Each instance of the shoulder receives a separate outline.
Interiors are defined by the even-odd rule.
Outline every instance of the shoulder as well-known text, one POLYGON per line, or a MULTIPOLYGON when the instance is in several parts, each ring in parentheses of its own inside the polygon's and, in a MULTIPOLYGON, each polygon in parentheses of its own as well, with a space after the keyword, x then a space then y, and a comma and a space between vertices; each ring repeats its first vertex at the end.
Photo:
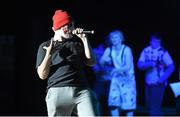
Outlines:
POLYGON ((153 49, 149 46, 147 46, 142 49, 142 53, 150 53, 152 50, 153 49))
POLYGON ((131 52, 131 47, 127 45, 122 45, 124 46, 123 49, 123 50, 127 52, 127 51, 130 52, 131 52))
POLYGON ((164 48, 162 47, 161 47, 158 49, 158 51, 164 53, 168 51, 164 48))
POLYGON ((144 51, 148 51, 152 50, 151 46, 148 46, 143 49, 144 51))
POLYGON ((131 49, 130 46, 123 44, 124 47, 122 48, 127 49, 131 49))
POLYGON ((111 49, 112 48, 109 47, 105 48, 104 53, 105 57, 107 55, 108 57, 109 53, 110 55, 111 49))
POLYGON ((38 53, 44 52, 44 51, 43 47, 46 46, 48 46, 50 44, 50 40, 43 42, 39 45, 38 49, 38 53))
POLYGON ((105 50, 105 52, 110 52, 111 51, 111 47, 107 47, 105 50))
POLYGON ((39 47, 48 46, 46 45, 50 44, 50 40, 49 40, 42 42, 39 46, 39 47))

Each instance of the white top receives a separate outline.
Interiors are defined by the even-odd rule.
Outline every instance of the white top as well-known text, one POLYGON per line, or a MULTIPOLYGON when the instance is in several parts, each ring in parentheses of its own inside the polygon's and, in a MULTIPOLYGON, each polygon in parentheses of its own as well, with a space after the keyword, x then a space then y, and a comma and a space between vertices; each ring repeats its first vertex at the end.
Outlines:
POLYGON ((173 64, 173 61, 168 52, 169 51, 167 51, 161 47, 160 47, 156 49, 152 49, 152 47, 150 46, 147 47, 142 50, 139 60, 141 62, 155 61, 159 63, 159 66, 153 67, 152 69, 148 69, 146 72, 146 83, 149 84, 153 84, 157 83, 158 80, 160 76, 162 76, 164 72, 165 67, 171 64, 173 64))
POLYGON ((101 59, 101 61, 105 61, 107 62, 111 60, 111 58, 112 56, 112 58, 114 65, 115 68, 120 68, 127 65, 127 64, 131 66, 130 67, 129 69, 125 71, 125 74, 132 75, 134 75, 134 68, 133 57, 132 53, 131 48, 123 44, 121 47, 122 48, 118 51, 120 52, 115 52, 115 51, 113 48, 112 50, 109 48, 106 49, 101 59), (126 59, 126 57, 131 57, 128 59, 126 59), (123 53, 123 49, 124 47, 124 51, 123 53), (111 57, 110 56, 111 53, 111 57), (130 61, 127 61, 128 60, 130 61))
POLYGON ((126 71, 126 74, 134 74, 134 69, 133 58, 131 50, 128 46, 122 45, 121 49, 120 50, 118 55, 116 55, 114 50, 113 49, 111 54, 112 58, 115 68, 121 68, 121 67, 126 65, 129 64, 130 64, 130 69, 126 71), (128 55, 129 53, 129 56, 132 58, 130 59, 126 59, 126 58, 128 55), (125 61, 127 60, 132 60, 130 61, 125 61), (123 53, 123 49, 124 47, 124 51, 123 53))

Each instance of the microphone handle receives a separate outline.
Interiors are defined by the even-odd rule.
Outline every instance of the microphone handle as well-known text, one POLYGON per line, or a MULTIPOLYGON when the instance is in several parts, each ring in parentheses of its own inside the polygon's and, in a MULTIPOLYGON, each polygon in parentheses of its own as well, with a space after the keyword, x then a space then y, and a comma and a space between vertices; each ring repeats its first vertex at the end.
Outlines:
MULTIPOLYGON (((92 31, 83 31, 80 33, 76 33, 79 34, 94 34, 94 30, 90 30, 92 31)), ((73 31, 72 34, 75 34, 73 31)))
POLYGON ((82 33, 87 34, 94 34, 94 30, 90 30, 92 31, 82 31, 82 33))

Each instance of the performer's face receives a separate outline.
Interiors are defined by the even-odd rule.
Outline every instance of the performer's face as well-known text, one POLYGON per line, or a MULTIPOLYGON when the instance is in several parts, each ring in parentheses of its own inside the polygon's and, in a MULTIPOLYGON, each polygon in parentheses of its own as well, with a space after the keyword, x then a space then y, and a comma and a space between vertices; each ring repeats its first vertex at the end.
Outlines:
POLYGON ((73 36, 71 32, 72 32, 73 29, 74 31, 74 26, 73 22, 70 23, 63 26, 59 29, 55 31, 55 34, 58 35, 63 38, 67 39, 68 38, 72 38, 73 36))
POLYGON ((122 43, 123 39, 121 35, 118 33, 114 33, 110 35, 110 38, 112 45, 119 45, 117 44, 122 43))
POLYGON ((161 40, 160 39, 152 38, 151 39, 150 44, 153 49, 155 49, 159 47, 160 47, 161 44, 161 40))

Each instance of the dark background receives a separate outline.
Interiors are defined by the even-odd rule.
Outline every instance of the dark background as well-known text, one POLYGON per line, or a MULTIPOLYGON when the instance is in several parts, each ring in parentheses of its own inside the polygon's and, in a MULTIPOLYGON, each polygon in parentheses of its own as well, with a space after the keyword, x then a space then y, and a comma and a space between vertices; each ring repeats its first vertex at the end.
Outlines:
MULTIPOLYGON (((135 66, 140 53, 140 51, 149 43, 149 35, 153 32, 161 32, 163 35, 163 44, 170 53, 174 61, 176 69, 169 82, 174 82, 178 81, 179 56, 180 22, 180 0, 47 0, 13 1, 7 0, 0 4, 0 64, 0 77, 1 81, 0 86, 0 115, 46 115, 45 94, 46 84, 46 80, 44 81, 40 80, 37 75, 35 66, 37 50, 40 43, 49 39, 53 34, 51 29, 52 25, 52 21, 51 17, 56 9, 63 9, 69 11, 76 21, 77 26, 95 30, 95 34, 91 35, 90 44, 94 47, 103 42, 108 33, 115 28, 120 28, 124 32, 127 44, 131 47, 133 52, 135 66)), ((135 68, 136 74, 138 107, 144 107, 144 81, 143 72, 138 71, 136 67, 135 68)), ((165 94, 165 99, 163 105, 164 107, 175 108, 175 99, 171 89, 170 89, 169 85, 165 94)))

